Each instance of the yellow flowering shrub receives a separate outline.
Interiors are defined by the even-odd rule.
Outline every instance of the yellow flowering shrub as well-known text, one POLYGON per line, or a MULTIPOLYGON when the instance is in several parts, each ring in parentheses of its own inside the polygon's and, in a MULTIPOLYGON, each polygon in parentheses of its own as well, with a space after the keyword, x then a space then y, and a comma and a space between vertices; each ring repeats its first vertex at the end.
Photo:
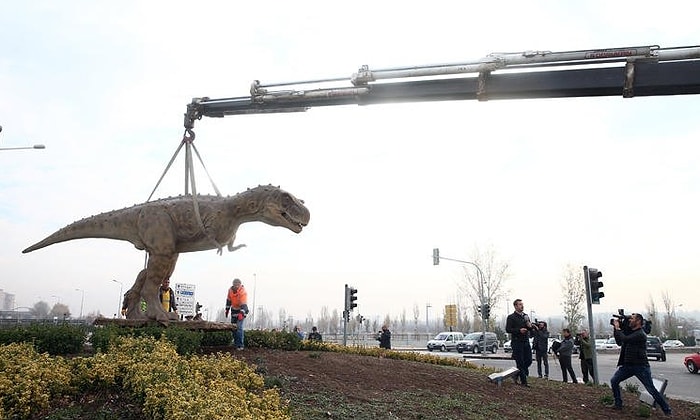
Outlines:
POLYGON ((50 356, 45 353, 39 354, 31 343, 13 343, 0 347, 0 418, 27 418, 32 414, 49 407, 51 398, 72 392, 71 385, 72 374, 69 365, 64 359, 50 356))
POLYGON ((282 419, 289 418, 286 407, 282 403, 276 390, 264 390, 264 379, 256 373, 253 367, 227 354, 183 357, 177 354, 175 346, 162 337, 159 341, 149 337, 129 338, 117 339, 107 354, 95 356, 90 364, 94 377, 87 374, 81 376, 95 384, 122 384, 123 388, 143 402, 144 415, 152 419, 187 419, 195 417, 211 419, 237 418, 244 419, 282 419))

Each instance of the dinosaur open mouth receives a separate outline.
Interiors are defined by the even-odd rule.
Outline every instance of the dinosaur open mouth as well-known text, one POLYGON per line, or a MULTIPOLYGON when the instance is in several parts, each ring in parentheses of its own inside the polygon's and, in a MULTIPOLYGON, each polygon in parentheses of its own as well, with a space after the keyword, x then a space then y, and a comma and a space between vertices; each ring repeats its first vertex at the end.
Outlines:
POLYGON ((299 232, 301 232, 303 228, 306 224, 302 222, 300 222, 294 218, 289 214, 286 212, 282 212, 282 217, 287 221, 294 227, 295 227, 294 231, 298 233, 299 232))

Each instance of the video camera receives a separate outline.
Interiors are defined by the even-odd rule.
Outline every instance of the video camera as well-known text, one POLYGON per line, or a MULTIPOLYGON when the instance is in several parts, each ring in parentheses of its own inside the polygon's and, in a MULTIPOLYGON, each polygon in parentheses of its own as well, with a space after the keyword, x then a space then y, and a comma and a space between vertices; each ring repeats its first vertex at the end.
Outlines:
MULTIPOLYGON (((610 319, 610 325, 614 325, 615 317, 619 321, 621 330, 624 332, 628 333, 631 331, 629 323, 632 316, 624 314, 624 309, 618 309, 618 314, 613 314, 614 319, 610 319)), ((651 321, 647 320, 648 319, 643 319, 642 328, 647 335, 651 332, 651 321)))

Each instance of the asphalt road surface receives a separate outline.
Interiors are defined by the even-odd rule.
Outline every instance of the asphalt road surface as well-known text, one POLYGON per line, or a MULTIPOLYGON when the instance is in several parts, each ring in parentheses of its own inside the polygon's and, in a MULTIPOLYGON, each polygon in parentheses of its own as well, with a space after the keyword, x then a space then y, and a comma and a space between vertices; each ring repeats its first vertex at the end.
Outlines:
MULTIPOLYGON (((679 399, 700 403, 700 374, 692 374, 688 372, 683 364, 683 358, 694 351, 679 353, 667 352, 667 360, 663 362, 653 359, 649 360, 653 378, 668 379, 668 383, 665 394, 670 398, 679 399)), ((509 358, 511 354, 497 353, 495 356, 487 353, 487 358, 483 358, 479 355, 467 354, 460 354, 456 352, 434 352, 420 351, 423 353, 463 359, 471 361, 476 364, 503 370, 515 366, 514 361, 509 358)), ((599 383, 608 383, 616 368, 618 357, 618 352, 597 355, 599 377, 599 383)), ((562 380, 562 374, 559 362, 550 355, 549 362, 550 373, 549 380, 562 380)), ((581 381, 580 361, 576 354, 572 358, 572 364, 579 381, 581 381)), ((535 359, 529 369, 529 377, 537 377, 537 367, 535 359)), ((636 378, 632 378, 622 383, 623 390, 627 382, 637 383, 640 390, 644 389, 636 378)))

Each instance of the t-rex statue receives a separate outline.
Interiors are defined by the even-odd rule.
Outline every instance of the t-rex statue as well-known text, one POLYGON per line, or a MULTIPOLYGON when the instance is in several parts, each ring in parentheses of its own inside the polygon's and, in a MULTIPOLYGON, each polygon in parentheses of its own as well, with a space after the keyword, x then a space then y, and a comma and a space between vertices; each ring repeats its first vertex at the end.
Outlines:
POLYGON ((284 227, 299 234, 310 219, 310 214, 303 201, 278 187, 269 185, 256 187, 230 197, 199 195, 195 197, 188 195, 166 198, 100 214, 77 221, 61 229, 39 242, 21 251, 27 253, 56 243, 85 238, 104 238, 128 241, 138 249, 148 251, 147 265, 138 275, 134 284, 124 297, 127 310, 126 319, 153 319, 167 325, 170 318, 158 300, 158 289, 164 279, 171 277, 180 253, 217 249, 220 255, 225 244, 230 252, 246 245, 233 246, 237 230, 242 223, 259 221, 272 226, 284 227), (146 313, 141 312, 140 298, 146 302, 146 313))

